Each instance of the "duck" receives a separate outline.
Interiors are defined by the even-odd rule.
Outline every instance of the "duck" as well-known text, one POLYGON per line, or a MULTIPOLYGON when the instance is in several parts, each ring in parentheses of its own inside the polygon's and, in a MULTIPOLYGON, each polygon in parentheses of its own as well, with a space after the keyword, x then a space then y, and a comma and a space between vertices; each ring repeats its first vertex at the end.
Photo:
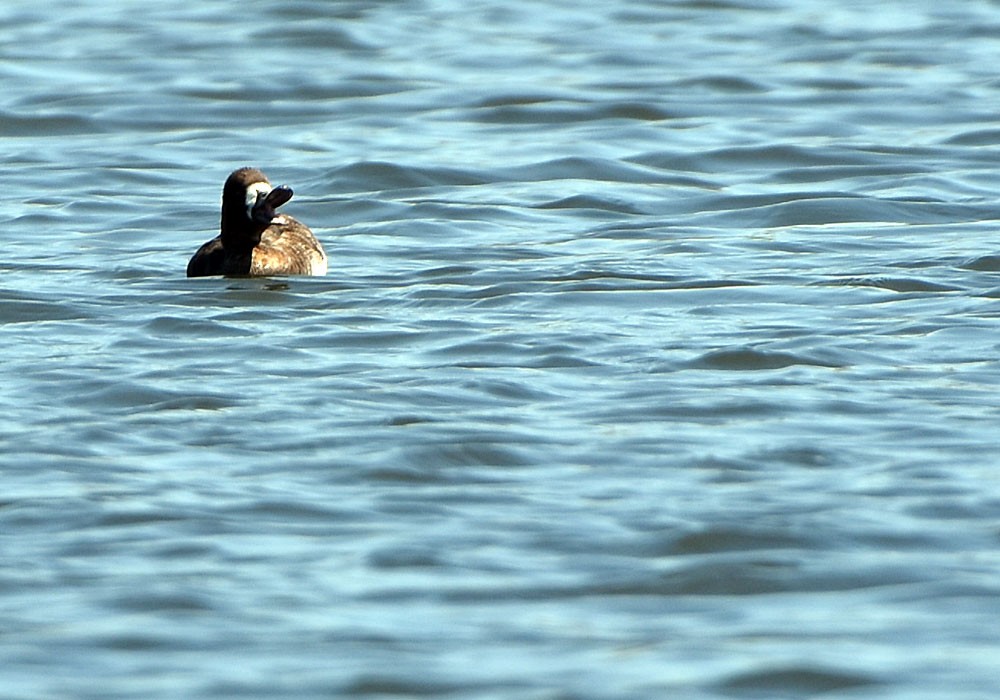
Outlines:
POLYGON ((286 185, 272 186, 266 175, 257 167, 243 167, 232 172, 225 182, 223 189, 220 234, 200 247, 190 260, 186 271, 187 277, 220 276, 243 276, 326 275, 327 257, 323 247, 308 226, 288 215, 278 214, 276 210, 292 198, 293 190, 286 185))

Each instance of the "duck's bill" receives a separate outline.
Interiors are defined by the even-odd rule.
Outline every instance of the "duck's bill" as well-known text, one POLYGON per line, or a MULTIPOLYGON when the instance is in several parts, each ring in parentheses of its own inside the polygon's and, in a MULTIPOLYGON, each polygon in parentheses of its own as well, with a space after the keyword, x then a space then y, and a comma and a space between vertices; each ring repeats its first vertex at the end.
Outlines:
POLYGON ((255 204, 251 208, 251 218, 261 224, 268 224, 276 217, 276 209, 281 206, 292 198, 293 192, 291 188, 283 184, 272 189, 266 193, 260 193, 255 204))
POLYGON ((265 201, 272 207, 276 209, 284 204, 292 198, 293 194, 293 190, 288 185, 279 185, 271 190, 265 197, 265 201))

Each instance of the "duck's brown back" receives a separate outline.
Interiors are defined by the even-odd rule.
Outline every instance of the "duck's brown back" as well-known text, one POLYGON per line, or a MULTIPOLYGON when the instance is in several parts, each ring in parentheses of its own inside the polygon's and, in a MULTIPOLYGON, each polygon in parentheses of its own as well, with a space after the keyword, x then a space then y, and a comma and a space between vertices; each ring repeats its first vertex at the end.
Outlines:
POLYGON ((249 274, 253 276, 288 275, 324 275, 327 270, 327 258, 322 246, 309 228, 292 217, 283 215, 277 218, 263 233, 260 244, 254 249, 249 274))

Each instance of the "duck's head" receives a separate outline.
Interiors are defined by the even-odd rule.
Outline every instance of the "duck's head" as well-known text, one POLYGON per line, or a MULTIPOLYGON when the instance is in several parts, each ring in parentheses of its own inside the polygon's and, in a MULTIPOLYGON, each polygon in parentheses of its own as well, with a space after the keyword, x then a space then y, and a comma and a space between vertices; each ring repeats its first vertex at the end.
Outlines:
POLYGON ((222 234, 224 238, 238 236, 242 238, 255 238, 254 245, 259 241, 260 235, 272 222, 277 216, 276 209, 292 198, 293 190, 286 185, 272 186, 266 175, 258 169, 246 167, 236 170, 227 179, 223 190, 222 213, 222 234))

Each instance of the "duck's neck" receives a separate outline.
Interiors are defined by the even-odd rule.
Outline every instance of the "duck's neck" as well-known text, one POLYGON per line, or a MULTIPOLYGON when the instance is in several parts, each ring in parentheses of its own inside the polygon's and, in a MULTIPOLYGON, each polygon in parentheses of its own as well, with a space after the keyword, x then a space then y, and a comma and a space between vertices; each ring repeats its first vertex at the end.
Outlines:
POLYGON ((259 244, 263 233, 267 226, 262 225, 247 218, 245 209, 241 207, 229 207, 224 203, 222 208, 221 225, 221 238, 223 246, 226 250, 233 252, 248 252, 259 244))

